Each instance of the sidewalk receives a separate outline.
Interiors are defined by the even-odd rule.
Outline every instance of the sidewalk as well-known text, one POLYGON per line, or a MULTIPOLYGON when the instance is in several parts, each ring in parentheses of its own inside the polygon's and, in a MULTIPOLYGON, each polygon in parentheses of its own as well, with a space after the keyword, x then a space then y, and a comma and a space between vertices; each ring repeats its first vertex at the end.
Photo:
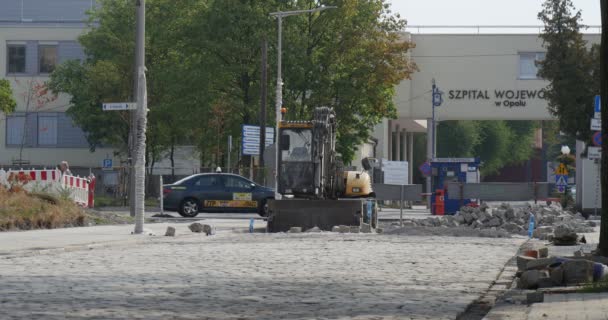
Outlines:
MULTIPOLYGON (((177 237, 190 236, 194 234, 187 228, 193 221, 186 223, 148 223, 144 225, 145 234, 141 235, 133 235, 134 224, 124 225, 102 226, 67 228, 47 230, 39 230, 8 232, 0 232, 0 258, 47 253, 58 251, 80 250, 89 248, 109 246, 125 246, 162 239, 168 226, 175 227, 177 237)), ((218 231, 247 230, 249 224, 248 220, 209 219, 199 222, 211 224, 216 227, 218 231)), ((256 229, 265 226, 264 222, 256 221, 256 229)))
MULTIPOLYGON (((503 303, 495 306, 484 318, 486 320, 504 320, 508 319, 535 320, 570 320, 574 319, 597 320, 608 320, 608 292, 601 293, 545 293, 543 303, 536 303, 529 305, 520 305, 503 303)), ((550 255, 559 256, 568 256, 572 254, 581 247, 587 253, 596 247, 599 240, 599 231, 584 234, 588 243, 584 245, 570 246, 548 246, 550 255)))

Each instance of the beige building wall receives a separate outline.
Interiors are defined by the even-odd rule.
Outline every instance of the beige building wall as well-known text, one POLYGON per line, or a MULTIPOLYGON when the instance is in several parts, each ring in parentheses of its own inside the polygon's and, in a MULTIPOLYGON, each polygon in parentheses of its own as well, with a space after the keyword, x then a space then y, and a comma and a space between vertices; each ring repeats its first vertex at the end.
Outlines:
MULTIPOLYGON (((27 109, 26 97, 29 89, 36 84, 42 84, 49 79, 45 76, 17 76, 7 75, 7 43, 13 43, 24 42, 29 40, 52 43, 59 41, 75 41, 84 30, 80 27, 72 27, 59 24, 55 25, 35 26, 25 24, 21 26, 0 26, 0 77, 10 80, 17 106, 16 112, 34 112, 65 112, 69 106, 69 96, 60 94, 57 99, 39 106, 32 101, 27 109)), ((68 161, 72 167, 100 167, 104 158, 108 157, 112 158, 113 149, 99 149, 95 152, 90 152, 88 148, 43 148, 39 147, 31 148, 23 148, 22 159, 28 160, 31 165, 53 167, 63 160, 68 161)), ((20 147, 6 147, 6 115, 0 112, 0 167, 11 165, 13 161, 19 159, 20 147)), ((114 163, 118 163, 118 159, 114 159, 114 163)))

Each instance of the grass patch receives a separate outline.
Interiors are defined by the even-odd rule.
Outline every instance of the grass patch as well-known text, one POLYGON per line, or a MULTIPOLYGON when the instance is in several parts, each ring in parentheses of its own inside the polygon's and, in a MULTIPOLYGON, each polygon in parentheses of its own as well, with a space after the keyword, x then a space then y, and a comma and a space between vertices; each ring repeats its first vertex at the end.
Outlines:
POLYGON ((590 283, 583 286, 579 291, 581 293, 595 293, 608 292, 608 279, 603 279, 603 280, 596 282, 590 283))
POLYGON ((71 201, 50 195, 38 193, 30 195, 24 192, 10 192, 0 185, 0 231, 17 230, 49 229, 73 226, 84 226, 87 221, 87 217, 83 209, 71 201))

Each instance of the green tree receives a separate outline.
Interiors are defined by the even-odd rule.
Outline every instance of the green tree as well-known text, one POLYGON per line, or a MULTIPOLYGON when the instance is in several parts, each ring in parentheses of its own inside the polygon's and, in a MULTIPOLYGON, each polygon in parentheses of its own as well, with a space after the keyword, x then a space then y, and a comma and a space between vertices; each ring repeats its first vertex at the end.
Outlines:
POLYGON ((10 82, 6 79, 0 79, 0 112, 3 112, 4 114, 8 114, 14 111, 16 107, 16 102, 13 96, 11 87, 10 82))
POLYGON ((559 119, 560 131, 584 141, 589 141, 591 137, 589 120, 593 113, 593 97, 599 90, 599 48, 595 45, 588 49, 586 41, 582 39, 581 28, 581 13, 575 9, 571 0, 546 0, 538 17, 544 24, 544 29, 540 36, 547 51, 544 61, 538 61, 539 69, 539 76, 549 81, 546 94, 550 112, 559 119))
POLYGON ((446 121, 440 123, 438 130, 438 157, 479 157, 483 164, 481 168, 482 175, 494 174, 507 165, 517 164, 528 160, 533 155, 531 146, 533 142, 534 130, 538 127, 534 121, 446 121))
POLYGON ((337 6, 337 9, 324 11, 320 13, 301 15, 286 18, 284 44, 285 48, 284 71, 285 90, 284 103, 289 109, 288 118, 295 119, 307 118, 313 108, 320 106, 331 106, 336 110, 338 122, 338 150, 347 162, 353 157, 354 151, 361 142, 368 139, 371 129, 385 117, 396 117, 396 110, 392 100, 395 86, 416 71, 416 66, 408 59, 407 55, 413 44, 403 38, 401 33, 407 22, 391 12, 389 3, 385 0, 334 0, 328 1, 300 0, 294 1, 295 9, 312 9, 322 4, 337 6))

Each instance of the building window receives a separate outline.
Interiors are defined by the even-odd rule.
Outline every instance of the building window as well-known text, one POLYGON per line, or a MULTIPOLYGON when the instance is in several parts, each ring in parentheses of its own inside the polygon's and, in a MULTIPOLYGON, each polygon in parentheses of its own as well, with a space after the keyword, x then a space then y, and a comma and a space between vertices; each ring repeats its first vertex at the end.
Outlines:
POLYGON ((38 120, 38 144, 41 146, 57 146, 57 117, 55 113, 50 115, 39 115, 38 120))
POLYGON ((57 62, 57 45, 39 45, 39 73, 44 74, 52 73, 54 69, 57 62))
POLYGON ((545 52, 524 52, 519 54, 519 79, 541 79, 538 75, 538 71, 537 62, 539 61, 543 61, 545 57, 545 52))
POLYGON ((7 65, 8 63, 8 73, 25 73, 26 69, 26 46, 24 45, 8 44, 8 60, 7 65))
POLYGON ((24 141, 25 127, 25 116, 7 116, 6 119, 7 128, 6 129, 6 145, 15 146, 21 145, 24 141))

